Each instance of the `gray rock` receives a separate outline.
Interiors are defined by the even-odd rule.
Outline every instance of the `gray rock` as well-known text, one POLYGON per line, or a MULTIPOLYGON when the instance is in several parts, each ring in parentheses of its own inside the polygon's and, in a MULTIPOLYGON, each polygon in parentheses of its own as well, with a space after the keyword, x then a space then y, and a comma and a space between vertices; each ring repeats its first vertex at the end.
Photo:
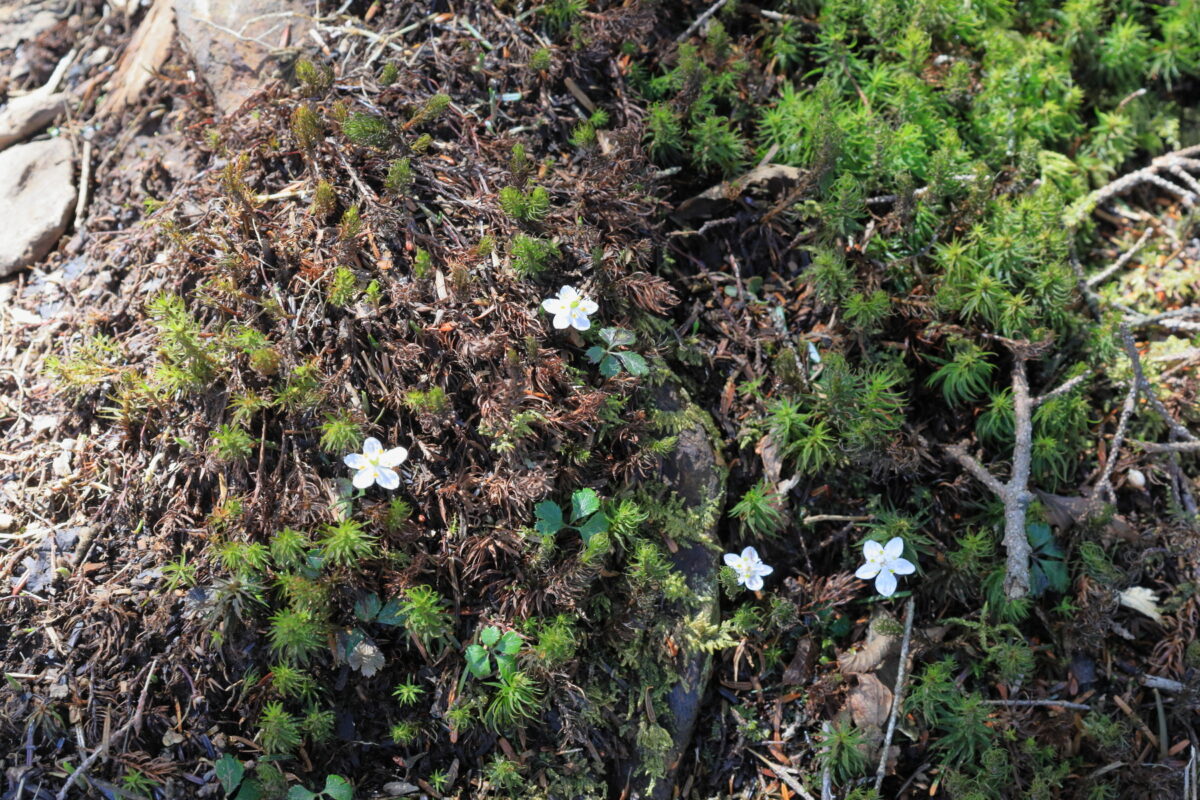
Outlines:
POLYGON ((10 100, 0 112, 0 150, 25 139, 48 125, 64 112, 66 107, 66 93, 48 93, 41 90, 10 100))
POLYGON ((305 41, 311 24, 305 16, 312 13, 311 3, 303 3, 296 0, 175 0, 176 23, 181 43, 195 61, 198 71, 212 91, 217 109, 226 115, 236 111, 247 98, 275 76, 276 62, 271 58, 270 49, 305 41), (295 16, 283 16, 284 12, 293 12, 295 16), (257 44, 244 39, 257 40, 257 44))
POLYGON ((33 0, 26 2, 11 0, 7 2, 0 2, 0 51, 14 48, 22 42, 31 40, 56 24, 68 5, 67 0, 33 0))
POLYGON ((0 252, 0 278, 37 262, 50 252, 65 231, 76 200, 76 191, 72 148, 67 140, 60 138, 15 145, 0 153, 0 252))

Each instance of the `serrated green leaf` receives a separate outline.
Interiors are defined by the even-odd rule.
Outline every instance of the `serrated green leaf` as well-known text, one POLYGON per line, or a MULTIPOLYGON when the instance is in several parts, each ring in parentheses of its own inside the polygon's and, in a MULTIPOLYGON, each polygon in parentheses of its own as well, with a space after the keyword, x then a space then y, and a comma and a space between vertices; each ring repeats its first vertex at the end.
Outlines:
POLYGON ((608 518, 602 513, 597 513, 577 528, 585 544, 596 534, 607 531, 609 524, 608 518))
POLYGON ((597 345, 591 347, 586 350, 585 354, 589 361, 591 363, 595 364, 600 362, 604 357, 606 353, 605 349, 597 345))
POLYGON ((377 614, 375 621, 381 624, 391 626, 399 626, 403 624, 404 620, 404 616, 401 611, 401 603, 399 598, 393 598, 387 602, 377 614))
POLYGON ((1027 525, 1027 537, 1031 545, 1036 549, 1040 548, 1053 540, 1052 534, 1049 526, 1044 523, 1031 523, 1027 525))
POLYGON ((482 631, 480 639, 483 645, 490 647, 496 643, 501 637, 501 633, 500 629, 494 626, 488 626, 482 631))
POLYGON ((215 774, 227 794, 232 794, 244 777, 245 769, 241 762, 229 754, 225 754, 214 763, 215 774))
POLYGON ((370 593, 359 598, 356 602, 354 608, 355 615, 361 622, 369 622, 374 621, 382 607, 381 601, 375 593, 370 593))
POLYGON ((646 360, 639 354, 631 352, 621 352, 616 355, 621 361, 629 373, 634 376, 638 377, 646 375, 649 370, 646 360))
POLYGON ((614 327, 604 327, 599 332, 600 338, 611 347, 615 345, 615 339, 619 329, 614 327))
POLYGON ((551 501, 543 501, 535 506, 535 513, 536 519, 535 528, 540 534, 553 535, 564 527, 564 522, 561 508, 555 503, 551 501))
POLYGON ((497 649, 500 653, 510 656, 515 655, 520 649, 522 645, 522 640, 519 634, 514 631, 507 631, 500 639, 497 649))
POLYGON ((490 658, 487 650, 482 645, 471 645, 466 648, 465 657, 468 670, 478 678, 486 678, 491 672, 490 658))
POLYGON ((310 791, 301 785, 295 785, 290 788, 287 795, 287 800, 315 800, 318 796, 318 794, 310 791))
POLYGON ((599 510, 600 506, 600 500, 595 490, 588 488, 575 490, 571 498, 572 512, 571 521, 575 524, 585 517, 599 510))
POLYGON ((353 787, 346 779, 339 775, 332 774, 327 776, 323 793, 334 800, 353 800, 353 787))
POLYGON ((612 355, 607 355, 601 361, 599 367, 599 372, 606 378, 611 378, 618 374, 620 370, 620 362, 612 355))

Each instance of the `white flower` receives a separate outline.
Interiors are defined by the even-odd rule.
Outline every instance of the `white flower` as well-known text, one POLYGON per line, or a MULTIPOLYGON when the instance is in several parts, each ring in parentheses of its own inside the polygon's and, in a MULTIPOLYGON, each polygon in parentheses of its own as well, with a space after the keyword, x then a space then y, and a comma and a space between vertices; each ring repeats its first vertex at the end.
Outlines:
POLYGON ((393 490, 399 487, 399 475, 394 469, 406 460, 408 452, 404 447, 398 447, 384 451, 380 442, 372 437, 365 440, 362 453, 354 453, 344 456, 344 463, 356 471, 352 481, 355 488, 366 489, 375 484, 385 489, 393 490))
POLYGON ((572 327, 580 331, 588 330, 592 325, 588 317, 598 310, 598 304, 580 294, 573 286, 565 285, 560 289, 557 297, 549 298, 543 301, 542 308, 547 312, 553 315, 553 325, 557 330, 572 327))
POLYGON ((1143 614, 1157 622, 1161 622, 1161 611, 1158 605, 1157 596, 1153 590, 1145 587, 1135 586, 1122 591, 1120 595, 1120 605, 1124 606, 1143 614))
POLYGON ((864 543, 863 552, 866 563, 859 567, 855 574, 860 579, 866 580, 875 579, 876 590, 884 597, 891 597, 897 588, 896 574, 905 575, 914 573, 916 568, 912 563, 901 557, 904 549, 904 541, 899 537, 894 537, 885 545, 869 540, 864 543))
POLYGON ((724 558, 724 563, 733 569, 737 575, 737 582, 754 592, 763 589, 763 577, 773 573, 773 567, 767 565, 761 560, 754 547, 748 545, 742 552, 740 556, 734 553, 725 553, 724 558))

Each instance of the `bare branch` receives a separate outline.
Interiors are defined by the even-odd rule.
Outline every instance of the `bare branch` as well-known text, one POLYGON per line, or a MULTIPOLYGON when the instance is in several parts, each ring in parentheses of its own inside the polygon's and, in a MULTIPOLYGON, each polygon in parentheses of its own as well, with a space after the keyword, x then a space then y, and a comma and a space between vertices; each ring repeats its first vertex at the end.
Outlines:
POLYGON ((1055 397, 1065 394, 1069 392, 1078 386, 1090 376, 1090 370, 1084 372, 1065 382, 1055 389, 1034 399, 1032 404, 1035 408, 1045 402, 1055 397))
POLYGON ((1159 443, 1140 441, 1133 442, 1143 448, 1146 452, 1153 453, 1189 453, 1200 452, 1200 441, 1173 442, 1167 443, 1159 443))
POLYGON ((885 776, 889 751, 894 734, 897 720, 903 705, 907 667, 914 616, 914 599, 910 596, 906 603, 905 627, 901 647, 900 657, 891 710, 882 748, 881 755, 875 778, 875 793, 879 793, 885 776))
POLYGON ((1126 266, 1148 241, 1154 229, 1148 226, 1134 245, 1124 253, 1111 265, 1095 275, 1087 278, 1085 284, 1086 288, 1091 289, 1102 283, 1126 266))
POLYGON ((987 705, 992 705, 1014 707, 1058 707, 1076 710, 1090 710, 1092 706, 1085 704, 1051 699, 1041 700, 1021 700, 986 700, 982 702, 987 705))

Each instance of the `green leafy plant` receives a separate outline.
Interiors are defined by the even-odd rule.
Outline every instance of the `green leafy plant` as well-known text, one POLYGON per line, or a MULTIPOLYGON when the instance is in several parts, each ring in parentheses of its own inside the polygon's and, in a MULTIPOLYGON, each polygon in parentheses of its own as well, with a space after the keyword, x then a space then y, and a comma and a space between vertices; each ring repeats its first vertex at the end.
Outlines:
POLYGON ((763 478, 746 491, 740 501, 732 507, 730 514, 742 521, 756 536, 774 537, 786 522, 779 506, 782 500, 779 494, 773 491, 767 481, 763 478))
POLYGON ((585 488, 576 490, 572 495, 570 510, 565 515, 563 508, 552 501, 543 501, 535 506, 535 529, 544 536, 553 536, 566 527, 577 530, 585 543, 594 535, 607 531, 609 524, 608 518, 600 509, 601 505, 599 497, 593 489, 585 488))
POLYGON ((527 673, 516 669, 498 672, 498 681, 486 683, 496 690, 484 713, 484 722, 494 730, 505 730, 513 727, 520 722, 535 717, 538 703, 542 691, 527 673))
POLYGON ((637 353, 621 349, 633 345, 636 341, 636 335, 631 331, 620 328, 607 327, 600 330, 599 335, 604 344, 591 346, 585 353, 591 363, 598 364, 600 373, 608 379, 620 373, 623 366, 631 375, 640 377, 646 375, 649 369, 645 359, 637 353))
POLYGON ((393 691, 393 696, 397 699, 401 706, 415 705, 425 690, 410 679, 397 685, 393 691))
POLYGON ((546 269, 551 261, 561 257, 561 251, 556 243, 546 239, 520 234, 516 234, 511 241, 509 248, 512 270, 522 277, 530 277, 538 275, 546 269))
POLYGON ((542 220, 550 210, 550 196, 544 187, 535 187, 526 193, 513 185, 502 188, 498 197, 504 212, 514 219, 529 222, 536 222, 542 220))
POLYGON ((296 719, 284 709, 280 702, 271 702, 266 705, 259 719, 259 741, 266 753, 291 753, 301 744, 301 737, 296 719))
POLYGON ((382 149, 386 148, 391 144, 394 135, 389 124, 381 116, 359 112, 355 112, 346 118, 342 125, 343 131, 347 138, 356 144, 382 149))
POLYGON ((465 654, 467 667, 471 674, 478 678, 486 678, 498 669, 502 673, 514 669, 515 656, 521 649, 523 643, 520 635, 513 631, 502 632, 497 626, 486 626, 479 635, 479 643, 469 645, 466 649, 465 654))

